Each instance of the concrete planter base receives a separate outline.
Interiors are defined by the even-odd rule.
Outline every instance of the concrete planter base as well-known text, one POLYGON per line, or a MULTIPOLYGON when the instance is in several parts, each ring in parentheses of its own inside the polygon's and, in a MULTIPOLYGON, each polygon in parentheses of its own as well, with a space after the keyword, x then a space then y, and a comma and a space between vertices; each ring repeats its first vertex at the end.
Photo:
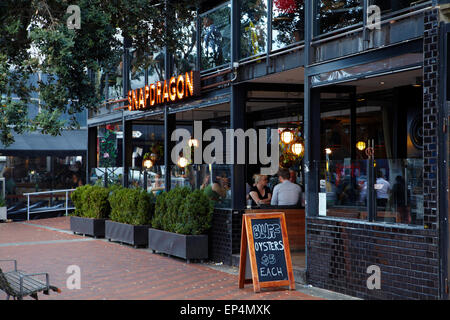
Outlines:
POLYGON ((186 259, 188 263, 192 260, 201 260, 208 259, 208 235, 183 235, 164 231, 150 228, 148 231, 148 242, 149 248, 153 250, 153 252, 159 252, 185 259, 186 259))
POLYGON ((83 217, 71 216, 70 219, 70 225, 71 231, 75 234, 79 234, 92 236, 96 238, 101 238, 105 237, 105 223, 106 219, 99 219, 87 218, 83 217))
POLYGON ((148 244, 148 232, 149 226, 137 226, 120 223, 107 220, 105 223, 105 237, 111 241, 115 241, 125 243, 137 247, 141 246, 146 248, 148 244))

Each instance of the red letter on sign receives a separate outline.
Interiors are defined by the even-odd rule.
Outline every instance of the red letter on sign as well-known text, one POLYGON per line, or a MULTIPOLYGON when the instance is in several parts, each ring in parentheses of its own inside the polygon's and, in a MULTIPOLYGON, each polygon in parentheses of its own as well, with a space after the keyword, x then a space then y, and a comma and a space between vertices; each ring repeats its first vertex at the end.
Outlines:
POLYGON ((159 104, 161 103, 161 82, 159 81, 157 82, 156 95, 156 103, 159 104))
POLYGON ((177 96, 176 92, 176 88, 175 86, 176 82, 175 77, 171 77, 169 83, 169 96, 171 101, 174 102, 177 96))
POLYGON ((184 95, 184 79, 182 75, 179 75, 177 81, 177 86, 176 84, 177 92, 177 96, 179 100, 183 99, 184 95), (181 86, 180 88, 180 84, 181 82, 181 86))
POLYGON ((185 94, 187 98, 189 95, 192 96, 194 95, 193 76, 193 72, 192 70, 190 76, 189 73, 186 72, 186 80, 185 78, 186 87, 185 94))

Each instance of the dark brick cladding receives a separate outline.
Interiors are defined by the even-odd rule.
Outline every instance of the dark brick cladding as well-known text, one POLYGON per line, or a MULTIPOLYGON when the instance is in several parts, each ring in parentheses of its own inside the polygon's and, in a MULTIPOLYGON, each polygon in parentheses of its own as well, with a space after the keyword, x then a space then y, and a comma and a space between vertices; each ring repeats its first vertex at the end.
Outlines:
POLYGON ((418 228, 353 221, 321 218, 307 218, 307 235, 308 259, 307 282, 315 286, 366 299, 439 299, 439 268, 437 190, 437 153, 438 73, 439 58, 438 53, 438 10, 434 9, 424 13, 424 101, 423 107, 424 125, 424 228, 418 228), (368 290, 366 283, 369 276, 366 272, 369 265, 378 265, 381 270, 381 290, 368 290))
POLYGON ((232 264, 232 222, 232 211, 225 209, 215 209, 213 217, 212 226, 208 236, 209 240, 209 257, 212 261, 221 262, 230 265, 232 264))

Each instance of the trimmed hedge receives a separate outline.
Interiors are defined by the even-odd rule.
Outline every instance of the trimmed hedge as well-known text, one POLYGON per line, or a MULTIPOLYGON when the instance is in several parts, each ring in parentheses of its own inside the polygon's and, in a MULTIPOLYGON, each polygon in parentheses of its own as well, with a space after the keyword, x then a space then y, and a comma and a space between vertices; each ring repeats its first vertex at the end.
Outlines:
POLYGON ((111 212, 110 219, 113 221, 133 225, 150 225, 154 211, 154 198, 153 194, 149 193, 142 189, 117 188, 109 195, 109 201, 111 208, 111 212))
POLYGON ((106 188, 98 186, 85 185, 77 188, 71 195, 71 199, 75 206, 75 210, 73 215, 83 217, 89 218, 100 219, 108 218, 111 210, 108 198, 110 190, 106 188))
POLYGON ((202 190, 191 191, 188 187, 176 187, 168 192, 164 192, 156 198, 155 214, 152 220, 152 228, 185 235, 196 235, 205 234, 211 226, 213 209, 213 203, 202 190))

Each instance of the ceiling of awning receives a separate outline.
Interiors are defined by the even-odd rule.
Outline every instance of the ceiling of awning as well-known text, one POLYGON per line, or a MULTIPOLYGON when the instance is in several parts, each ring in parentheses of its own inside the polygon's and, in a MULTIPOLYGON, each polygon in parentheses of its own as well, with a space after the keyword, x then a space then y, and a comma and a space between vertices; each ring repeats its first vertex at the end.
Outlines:
POLYGON ((0 155, 5 156, 43 156, 47 155, 62 156, 80 155, 86 153, 87 147, 87 130, 64 130, 60 136, 53 136, 34 132, 22 134, 14 134, 15 143, 7 147, 0 143, 0 155))

